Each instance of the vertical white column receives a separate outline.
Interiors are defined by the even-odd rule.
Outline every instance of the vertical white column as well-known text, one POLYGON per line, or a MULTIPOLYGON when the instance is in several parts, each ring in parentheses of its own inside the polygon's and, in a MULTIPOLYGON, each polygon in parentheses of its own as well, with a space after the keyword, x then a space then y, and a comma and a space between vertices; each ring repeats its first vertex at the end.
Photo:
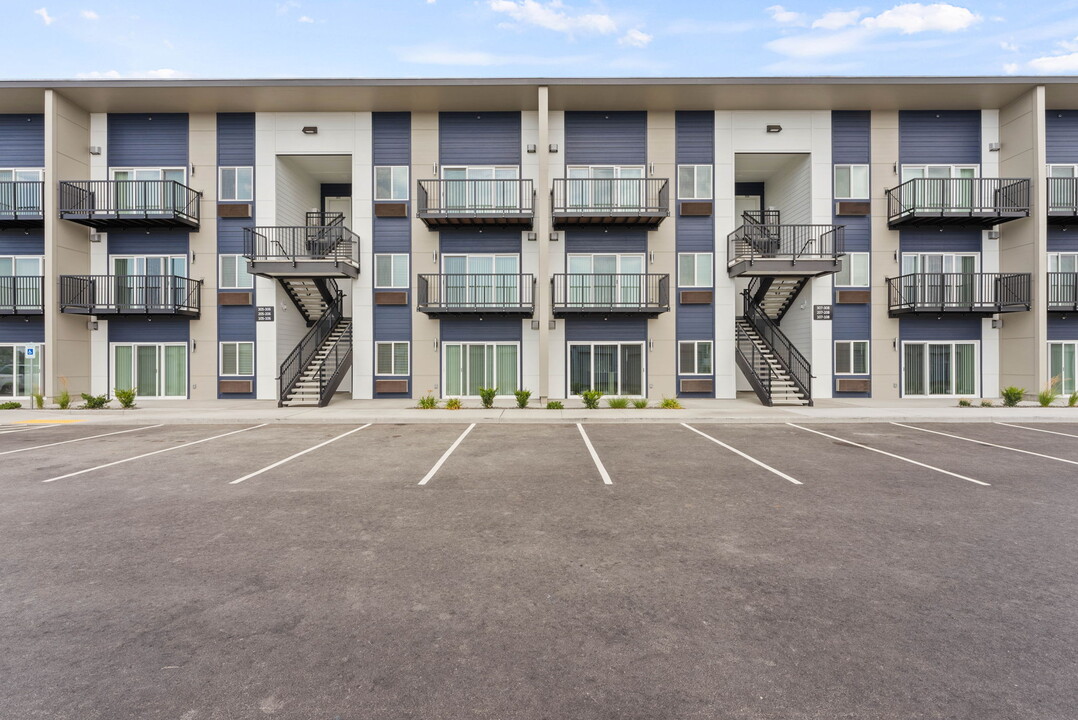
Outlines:
MULTIPOLYGON (((523 111, 521 115, 522 130, 521 137, 521 179, 531 179, 537 192, 536 201, 541 190, 540 178, 539 111, 523 111), (535 148, 535 152, 528 152, 529 145, 535 148)), ((525 318, 522 322, 521 367, 521 388, 531 390, 537 401, 542 395, 540 376, 540 331, 532 329, 533 318, 525 318)), ((538 238, 538 232, 533 225, 533 230, 522 232, 520 271, 525 274, 533 274, 537 279, 536 292, 540 276, 540 257, 538 240, 528 241, 528 235, 534 233, 538 238)), ((535 322, 540 323, 541 309, 537 304, 536 311, 533 316, 535 322)))
MULTIPOLYGON (((982 322, 981 341, 981 380, 982 396, 995 396, 997 390, 1000 386, 1000 332, 998 328, 993 328, 993 318, 984 318, 982 322)), ((987 109, 981 111, 981 137, 982 143, 981 166, 981 178, 999 178, 999 151, 990 151, 989 146, 1000 141, 998 109, 987 109)), ((980 272, 989 273, 1000 272, 999 251, 1000 246, 998 234, 983 230, 980 272), (989 236, 995 234, 995 238, 989 236)))
POLYGON ((353 229, 360 237, 360 275, 353 283, 352 302, 353 332, 353 364, 352 397, 358 399, 368 399, 373 397, 374 388, 373 345, 373 168, 373 117, 371 112, 355 113, 355 138, 352 159, 352 205, 353 229))
MULTIPOLYGON (((111 395, 109 375, 109 341, 108 320, 98 318, 98 330, 89 332, 90 343, 91 393, 96 395, 105 394, 111 395)), ((108 180, 108 136, 107 129, 108 117, 107 113, 90 113, 90 145, 102 148, 99 155, 90 155, 90 180, 108 180)), ((109 264, 107 234, 101 233, 101 242, 90 243, 90 274, 107 274, 111 272, 109 264)))
MULTIPOLYGON (((549 330, 548 338, 549 386, 549 398, 567 398, 567 355, 565 325, 565 319, 557 319, 554 328, 549 330)), ((546 148, 540 148, 541 152, 546 152, 548 167, 547 177, 551 179, 566 177, 564 154, 565 150, 565 111, 550 111, 549 116, 548 144, 558 146, 558 153, 549 153, 546 148)), ((548 273, 537 281, 545 285, 543 296, 546 300, 549 309, 549 291, 552 274, 566 272, 565 233, 559 233, 560 240, 555 242, 546 241, 548 273)), ((548 197, 553 183, 542 189, 548 197)), ((549 205, 545 204, 548 218, 550 213, 549 205)), ((539 242, 544 242, 542 235, 539 242)))
MULTIPOLYGON (((276 113, 256 113, 255 221, 257 226, 271 226, 276 224, 276 113)), ((277 400, 278 384, 277 334, 275 322, 256 322, 257 384, 257 399, 277 400)), ((274 280, 256 276, 255 281, 255 305, 276 307, 277 286, 274 280)))
MULTIPOLYGON (((813 111, 811 115, 811 200, 813 224, 830 225, 833 221, 832 178, 833 173, 831 111, 813 111)), ((810 361, 814 378, 812 382, 812 393, 814 398, 830 398, 833 394, 833 355, 832 350, 833 322, 811 320, 812 333, 810 361)), ((810 280, 811 305, 831 305, 833 301, 833 275, 827 275, 810 280)))

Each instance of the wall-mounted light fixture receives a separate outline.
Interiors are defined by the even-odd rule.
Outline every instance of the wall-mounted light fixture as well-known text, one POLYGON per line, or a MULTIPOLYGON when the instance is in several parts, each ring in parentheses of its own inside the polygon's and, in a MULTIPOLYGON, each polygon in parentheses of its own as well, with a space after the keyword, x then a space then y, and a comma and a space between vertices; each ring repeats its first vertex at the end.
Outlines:
POLYGON ((90 155, 98 156, 102 154, 102 150, 101 146, 90 146, 89 151, 90 155))
POLYGON ((530 241, 536 241, 537 239, 537 233, 535 232, 528 232, 527 235, 527 240, 530 241))
POLYGON ((103 233, 90 233, 90 242, 94 243, 98 243, 102 242, 103 238, 103 233))
POLYGON ((1001 148, 1001 142, 990 142, 988 148, 990 152, 999 152, 1001 148))
POLYGON ((303 134, 314 135, 318 134, 318 126, 304 126, 302 129, 303 134))
POLYGON ((548 329, 552 330, 556 329, 556 320, 552 319, 548 321, 548 329))
POLYGON ((98 330, 98 321, 94 320, 91 320, 86 323, 87 330, 94 331, 98 330))
POLYGON ((539 330, 540 328, 540 321, 538 320, 533 319, 530 324, 532 330, 539 330))
POLYGON ((655 260, 655 253, 652 249, 650 252, 649 250, 649 260, 650 264, 654 264, 655 260))
POLYGON ((558 150, 558 145, 553 143, 551 143, 548 148, 550 153, 556 153, 560 150, 558 150))
POLYGON ((988 230, 987 235, 988 239, 996 240, 1000 238, 1000 230, 988 230))
POLYGON ((654 349, 654 342, 653 338, 648 340, 648 345, 649 351, 653 351, 654 349))
POLYGON ((433 341, 433 346, 434 350, 438 350, 439 348, 439 338, 435 337, 433 341))
POLYGON ((559 240, 559 236, 558 232, 551 232, 549 236, 549 240, 555 242, 559 240))
POLYGON ((897 164, 897 162, 893 163, 893 174, 898 175, 897 164))
POLYGON ((432 253, 432 262, 437 263, 438 259, 438 252, 439 251, 435 250, 432 253))
POLYGON ((527 144, 526 149, 527 153, 536 153, 537 151, 537 146, 534 144, 527 144))
POLYGON ((991 323, 991 327, 995 329, 1003 327, 1004 323, 1002 318, 998 317, 993 317, 991 323))
POLYGON ((197 350, 197 340, 192 339, 192 352, 196 352, 197 350))
POLYGON ((777 124, 770 124, 766 126, 766 133, 780 133, 782 130, 782 126, 777 124))
POLYGON ((897 351, 897 344, 898 340, 897 337, 892 339, 892 346, 893 350, 897 351))

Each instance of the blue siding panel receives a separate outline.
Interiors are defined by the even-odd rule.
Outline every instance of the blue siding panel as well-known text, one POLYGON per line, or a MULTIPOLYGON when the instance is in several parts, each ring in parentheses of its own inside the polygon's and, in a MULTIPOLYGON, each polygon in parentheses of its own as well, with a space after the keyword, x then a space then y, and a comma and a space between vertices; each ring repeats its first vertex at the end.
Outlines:
POLYGON ((480 230, 468 228, 448 229, 440 231, 440 253, 521 253, 521 231, 511 229, 490 229, 480 230))
POLYGON ((567 318, 565 332, 567 341, 597 342, 610 341, 643 341, 647 339, 647 318, 567 318))
POLYGON ((1052 341, 1074 340, 1078 340, 1078 316, 1070 316, 1064 317, 1048 315, 1048 339, 1052 341))
POLYGON ((648 230, 633 228, 611 228, 607 231, 589 228, 568 230, 564 232, 567 253, 642 253, 647 251, 648 230))
POLYGON ((678 252, 715 252, 714 220, 712 216, 687 216, 676 218, 676 246, 678 252))
POLYGON ((411 118, 409 112, 379 112, 372 115, 373 148, 373 165, 410 165, 411 147, 411 118))
POLYGON ((982 252, 982 235, 980 230, 949 230, 942 234, 937 228, 928 229, 912 229, 900 231, 900 251, 904 253, 909 252, 982 252))
POLYGON ((456 319, 441 319, 440 334, 441 342, 470 342, 521 341, 522 337, 522 320, 510 318, 468 318, 456 319))
POLYGON ((256 341, 256 336, 255 316, 256 310, 254 306, 218 306, 218 338, 222 341, 256 341))
POLYGON ((1048 226, 1047 248, 1049 252, 1078 252, 1078 233, 1073 230, 1069 231, 1063 228, 1052 226, 1048 226))
POLYGON ((647 162, 647 113, 642 111, 612 112, 571 111, 565 113, 565 156, 567 165, 641 165, 647 162))
POLYGON ((867 216, 836 216, 833 223, 846 226, 844 237, 846 252, 871 252, 871 218, 867 216))
POLYGON ((218 113, 217 121, 218 164, 222 166, 255 166, 255 113, 218 113))
POLYGON ((157 343, 162 342, 188 342, 190 335, 190 319, 185 317, 154 317, 150 319, 139 317, 113 318, 108 320, 109 342, 157 343))
POLYGON ((45 333, 44 318, 40 316, 29 316, 24 318, 20 317, 8 317, 0 318, 0 343, 40 343, 45 341, 45 333))
POLYGON ((187 232, 162 231, 158 232, 152 231, 125 230, 126 231, 110 231, 107 236, 108 254, 129 255, 161 254, 180 255, 187 255, 189 246, 189 236, 187 232))
POLYGON ((221 218, 217 220, 218 226, 218 252, 224 254, 242 254, 244 250, 244 228, 254 226, 254 218, 221 218))
POLYGON ((980 340, 982 324, 980 317, 952 316, 945 316, 941 318, 933 316, 913 316, 900 318, 900 337, 902 341, 951 341, 980 340))
POLYGON ((1047 110, 1046 115, 1046 140, 1047 162, 1052 163, 1069 164, 1078 163, 1078 110, 1047 110))
POLYGON ((714 304, 687 305, 678 304, 676 308, 676 334, 678 340, 709 340, 714 338, 714 304))
POLYGON ((110 167, 188 167, 189 126, 187 114, 118 114, 110 113, 108 117, 108 163, 110 167))
POLYGON ((376 305, 373 310, 374 316, 374 340, 379 341, 404 341, 411 340, 411 331, 412 313, 409 299, 409 305, 391 306, 376 305))
POLYGON ((675 113, 676 135, 676 163, 681 164, 709 164, 714 162, 715 116, 714 112, 708 111, 679 111, 675 113))
POLYGON ((409 209, 409 217, 401 218, 384 218, 374 217, 373 222, 373 253, 408 253, 411 249, 411 222, 409 209))
POLYGON ((442 165, 521 165, 521 114, 517 112, 442 112, 439 117, 439 157, 442 165))
POLYGON ((863 164, 871 162, 870 149, 870 123, 871 113, 867 111, 832 111, 832 161, 837 164, 863 164))
POLYGON ((30 229, 28 230, 18 230, 10 232, 0 232, 0 255, 44 255, 44 229, 30 229))
POLYGON ((0 118, 0 167, 16 167, 39 168, 45 165, 45 152, 44 115, 36 114, 2 114, 0 118))
POLYGON ((899 111, 899 155, 901 164, 981 164, 981 114, 980 110, 953 111, 899 111))
POLYGON ((832 310, 832 335, 834 340, 871 340, 870 324, 871 306, 867 304, 835 304, 832 310))

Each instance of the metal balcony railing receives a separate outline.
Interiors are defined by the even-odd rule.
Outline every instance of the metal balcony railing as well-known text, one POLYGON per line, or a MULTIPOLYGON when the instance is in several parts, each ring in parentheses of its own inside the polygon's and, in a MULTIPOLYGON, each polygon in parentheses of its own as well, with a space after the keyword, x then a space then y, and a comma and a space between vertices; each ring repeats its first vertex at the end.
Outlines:
POLYGON ((42 226, 44 222, 43 203, 43 193, 44 185, 42 181, 0 181, 0 227, 31 227, 42 226))
POLYGON ((179 315, 196 316, 200 314, 202 281, 175 275, 64 275, 59 278, 60 311, 67 313, 104 315, 179 315))
POLYGON ((758 260, 783 260, 793 263, 810 260, 830 260, 836 263, 844 253, 844 240, 845 226, 826 225, 764 224, 749 221, 728 235, 729 264, 741 262, 753 263, 758 260))
POLYGON ((532 181, 527 179, 461 179, 439 180, 419 180, 417 190, 417 216, 430 227, 458 225, 531 225, 534 217, 534 207, 535 193, 532 181))
POLYGON ((1078 313, 1078 272, 1048 272, 1047 303, 1049 312, 1073 312, 1078 313))
POLYGON ((910 180, 887 192, 889 226, 893 227, 905 225, 953 225, 986 227, 1028 216, 1030 211, 1030 180, 1014 178, 919 178, 910 180))
POLYGON ((1070 224, 1078 221, 1078 178, 1048 177, 1047 182, 1047 198, 1049 222, 1056 224, 1070 224))
POLYGON ((1031 277, 1029 273, 914 273, 888 279, 889 293, 889 315, 911 313, 972 313, 987 314, 1005 312, 1028 311, 1031 305, 1031 277))
POLYGON ((669 310, 669 275, 650 273, 597 273, 555 274, 551 279, 553 310, 556 315, 582 313, 605 314, 646 314, 655 315, 669 310))
POLYGON ((0 315, 33 315, 42 314, 44 310, 43 293, 43 276, 0 276, 0 315))
POLYGON ((60 181, 59 186, 59 218, 98 228, 121 227, 180 227, 199 228, 201 193, 173 180, 109 180, 105 181, 60 181))
POLYGON ((270 271, 293 269, 304 263, 308 268, 321 264, 345 270, 348 275, 359 269, 359 237, 341 224, 315 226, 280 226, 245 228, 245 246, 244 255, 252 264, 252 271, 259 272, 258 264, 264 264, 270 271))
POLYGON ((664 178, 612 178, 608 179, 586 178, 560 178, 553 181, 552 198, 552 212, 556 226, 588 224, 597 225, 612 225, 619 224, 657 226, 669 213, 669 181, 664 178))
POLYGON ((417 295, 417 308, 420 312, 446 314, 462 313, 469 314, 518 314, 531 315, 534 310, 535 277, 531 274, 488 273, 484 274, 424 274, 418 276, 417 295))

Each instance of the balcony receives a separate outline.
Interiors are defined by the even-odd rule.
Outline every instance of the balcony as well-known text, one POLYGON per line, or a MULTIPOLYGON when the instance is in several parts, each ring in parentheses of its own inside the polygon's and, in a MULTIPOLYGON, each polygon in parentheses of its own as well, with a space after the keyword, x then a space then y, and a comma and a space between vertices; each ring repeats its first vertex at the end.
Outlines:
POLYGON ((44 310, 43 301, 43 276, 0 276, 0 316, 31 315, 42 315, 44 310))
POLYGON ((199 229, 200 193, 178 182, 170 180, 113 180, 109 181, 60 181, 59 186, 59 218, 102 230, 136 228, 174 228, 194 230, 199 229))
POLYGON ((888 224, 890 228, 917 227, 925 226, 936 227, 947 226, 982 229, 1029 216, 1030 210, 1030 180, 1024 179, 977 178, 921 178, 907 181, 899 186, 887 191, 888 209, 888 224))
POLYGON ((59 282, 61 312, 75 314, 123 316, 142 316, 151 315, 199 317, 201 308, 200 299, 202 281, 174 275, 62 275, 59 282))
POLYGON ((997 313, 1029 311, 1031 304, 1031 276, 1027 273, 914 273, 888 279, 889 293, 888 313, 891 318, 907 314, 951 314, 988 315, 997 313))
POLYGON ((417 310, 433 317, 466 315, 470 316, 483 315, 531 317, 534 311, 534 299, 535 279, 532 274, 499 274, 426 274, 418 276, 417 299, 417 310))
POLYGON ((775 277, 780 276, 809 277, 838 272, 841 266, 841 257, 844 253, 844 226, 758 223, 746 217, 746 223, 728 235, 728 273, 730 277, 745 276, 758 276, 775 277))
POLYGON ((359 237, 340 223, 330 225, 257 227, 245 229, 245 256, 249 262, 249 269, 252 274, 275 278, 299 277, 312 278, 357 278, 359 273, 359 237))
POLYGON ((1 181, 0 186, 0 230, 9 229, 19 229, 40 228, 44 226, 43 200, 43 181, 1 181))
POLYGON ((669 214, 669 184, 667 179, 657 178, 595 179, 591 178, 553 179, 552 208, 554 229, 564 229, 585 226, 601 227, 606 226, 632 226, 655 230, 669 214))
POLYGON ((1048 272, 1048 297, 1047 308, 1048 312, 1061 313, 1078 313, 1078 272, 1048 272))
POLYGON ((1078 178, 1048 177, 1047 182, 1048 224, 1060 226, 1078 225, 1078 178))
POLYGON ((533 223, 535 194, 532 181, 516 179, 458 179, 454 180, 420 180, 418 184, 417 205, 417 216, 432 230, 463 226, 531 228, 533 223))
POLYGON ((555 274, 552 279, 552 291, 553 313, 555 317, 584 316, 641 316, 653 318, 669 310, 669 274, 626 274, 592 273, 588 274, 555 274))

